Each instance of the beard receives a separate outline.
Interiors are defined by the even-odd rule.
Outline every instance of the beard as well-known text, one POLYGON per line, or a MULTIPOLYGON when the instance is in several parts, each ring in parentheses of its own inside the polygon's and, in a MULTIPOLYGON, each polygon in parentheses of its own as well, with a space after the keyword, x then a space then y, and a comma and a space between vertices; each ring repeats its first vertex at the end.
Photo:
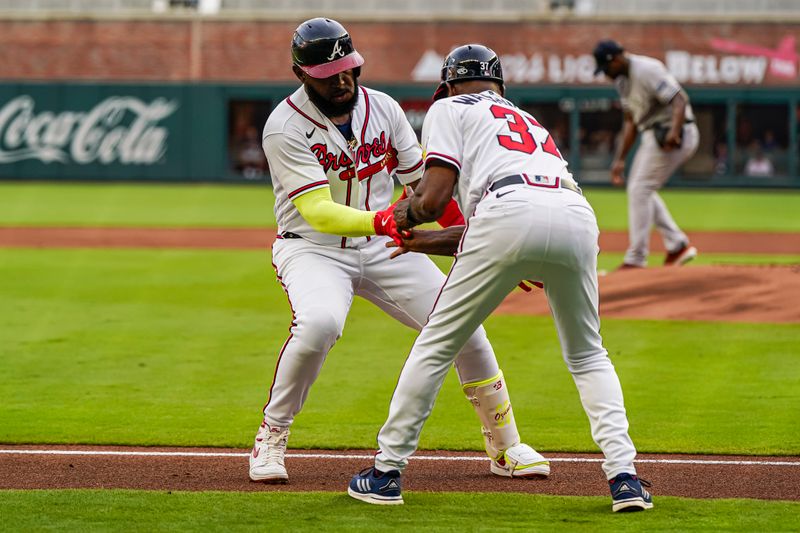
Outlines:
POLYGON ((319 110, 322 114, 329 118, 344 115, 350 113, 354 108, 358 99, 358 81, 356 77, 354 80, 354 90, 352 98, 347 101, 340 103, 334 103, 327 100, 310 86, 306 84, 305 89, 311 101, 319 110))

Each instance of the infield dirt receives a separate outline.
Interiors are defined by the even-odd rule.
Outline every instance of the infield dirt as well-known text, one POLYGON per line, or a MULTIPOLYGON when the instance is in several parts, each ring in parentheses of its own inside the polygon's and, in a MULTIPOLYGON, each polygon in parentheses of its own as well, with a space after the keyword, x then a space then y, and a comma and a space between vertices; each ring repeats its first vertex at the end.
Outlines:
MULTIPOLYGON (((371 463, 372 451, 360 450, 329 451, 315 450, 289 450, 286 460, 291 479, 287 485, 268 485, 250 482, 247 476, 247 450, 226 449, 54 446, 3 446, 0 455, 0 489, 49 489, 80 488, 108 489, 264 491, 345 491, 350 477, 371 463), (217 453, 224 457, 164 456, 140 456, 133 452, 217 453), (58 455, 65 450, 90 452, 111 451, 122 455, 58 455), (44 450, 41 454, 21 453, 31 449, 44 450)), ((754 457, 639 454, 637 458, 639 475, 653 483, 653 494, 700 498, 739 498, 800 500, 800 485, 796 482, 800 467, 800 457, 754 457), (721 464, 738 462, 750 464, 721 464), (691 483, 686 481, 690 471, 691 483)), ((608 495, 608 487, 598 462, 600 455, 550 453, 552 473, 548 479, 509 479, 491 475, 485 455, 475 452, 421 451, 416 454, 428 459, 411 459, 403 480, 405 489, 413 491, 514 492, 562 495, 608 495)))

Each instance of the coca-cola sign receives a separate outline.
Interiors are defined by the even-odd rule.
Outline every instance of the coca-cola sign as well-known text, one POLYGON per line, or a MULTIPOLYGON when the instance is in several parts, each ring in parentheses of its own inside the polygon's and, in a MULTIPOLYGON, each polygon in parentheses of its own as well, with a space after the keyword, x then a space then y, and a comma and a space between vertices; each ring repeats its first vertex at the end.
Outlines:
POLYGON ((131 96, 113 96, 101 101, 87 111, 36 111, 34 98, 28 95, 21 95, 0 106, 0 164, 33 159, 46 163, 102 164, 149 165, 159 162, 166 152, 169 130, 158 123, 178 109, 178 102, 156 97, 150 103, 131 96))

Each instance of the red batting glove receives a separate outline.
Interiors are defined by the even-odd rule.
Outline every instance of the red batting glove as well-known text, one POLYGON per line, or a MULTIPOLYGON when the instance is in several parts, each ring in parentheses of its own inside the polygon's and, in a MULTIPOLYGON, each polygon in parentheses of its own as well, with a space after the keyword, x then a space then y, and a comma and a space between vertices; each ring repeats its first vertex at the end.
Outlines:
POLYGON ((378 211, 373 220, 373 225, 376 235, 383 235, 391 237, 398 246, 402 246, 403 244, 402 238, 398 230, 394 216, 394 208, 390 206, 391 207, 383 211, 378 211))
POLYGON ((456 201, 452 198, 447 205, 441 217, 437 221, 438 224, 444 228, 460 225, 465 225, 465 221, 456 201))

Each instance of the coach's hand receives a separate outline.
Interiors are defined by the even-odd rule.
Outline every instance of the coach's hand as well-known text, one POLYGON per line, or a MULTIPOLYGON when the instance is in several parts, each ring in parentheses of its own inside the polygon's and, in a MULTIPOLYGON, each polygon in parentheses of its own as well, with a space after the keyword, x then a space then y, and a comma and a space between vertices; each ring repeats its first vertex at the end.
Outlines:
POLYGON ((373 227, 376 235, 383 235, 391 237, 397 246, 402 246, 403 241, 398 229, 394 214, 395 212, 391 207, 383 211, 378 211, 373 220, 373 227))
POLYGON ((666 151, 670 151, 674 149, 680 148, 682 143, 682 128, 677 129, 673 127, 669 131, 665 137, 664 142, 663 149, 666 151))
POLYGON ((612 185, 619 187, 624 186, 625 182, 624 174, 625 166, 625 159, 620 159, 614 161, 611 168, 611 181, 612 185))
POLYGON ((441 230, 423 230, 417 229, 401 231, 401 236, 402 242, 398 243, 385 243, 388 248, 398 248, 391 254, 390 258, 394 258, 410 251, 431 255, 454 256, 457 250, 463 234, 465 226, 453 226, 449 228, 441 230))

